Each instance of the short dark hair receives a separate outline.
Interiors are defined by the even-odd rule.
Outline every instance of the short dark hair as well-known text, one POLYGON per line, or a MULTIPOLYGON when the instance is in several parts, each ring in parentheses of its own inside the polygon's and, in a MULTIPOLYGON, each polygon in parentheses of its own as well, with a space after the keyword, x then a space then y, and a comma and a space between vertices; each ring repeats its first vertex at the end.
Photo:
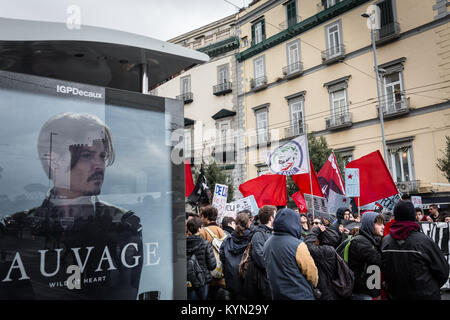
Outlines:
POLYGON ((200 218, 196 216, 195 216, 187 222, 187 227, 188 231, 192 234, 196 234, 200 228, 202 224, 202 222, 200 218))
POLYGON ((243 235, 245 230, 247 229, 247 225, 250 220, 250 218, 248 214, 244 212, 240 212, 241 213, 238 213, 235 222, 236 220, 236 226, 235 230, 238 235, 243 235))
POLYGON ((379 223, 385 224, 386 220, 385 222, 385 218, 383 214, 380 214, 376 216, 374 222, 374 224, 379 223))
POLYGON ((437 205, 436 204, 432 204, 428 207, 430 208, 437 209, 435 210, 439 209, 437 205))
POLYGON ((200 216, 196 213, 192 212, 186 212, 186 219, 188 219, 190 217, 198 217, 200 216))
POLYGON ((422 215, 424 213, 422 209, 423 208, 417 207, 415 209, 416 214, 417 212, 421 212, 422 215))
POLYGON ((274 211, 276 211, 277 210, 275 206, 267 205, 265 205, 259 209, 259 213, 258 214, 260 222, 265 225, 266 224, 270 221, 270 218, 274 216, 274 211))
POLYGON ((208 206, 203 207, 200 212, 200 215, 210 221, 216 221, 218 214, 218 210, 214 207, 212 205, 208 205, 208 206))
POLYGON ((222 229, 227 226, 233 222, 235 222, 235 219, 234 218, 229 216, 225 216, 222 220, 221 226, 222 224, 222 229))
POLYGON ((240 211, 239 210, 238 214, 241 213, 247 213, 250 219, 253 215, 252 212, 248 209, 244 209, 240 211))

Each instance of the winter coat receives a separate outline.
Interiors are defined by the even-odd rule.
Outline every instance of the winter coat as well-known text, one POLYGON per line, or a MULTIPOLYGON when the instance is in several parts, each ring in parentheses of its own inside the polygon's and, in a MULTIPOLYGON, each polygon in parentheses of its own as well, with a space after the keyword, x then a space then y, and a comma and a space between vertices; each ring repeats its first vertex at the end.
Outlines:
POLYGON ((216 262, 213 250, 211 245, 209 242, 198 235, 191 235, 186 240, 186 247, 187 257, 189 257, 193 254, 195 254, 197 259, 200 266, 203 270, 205 274, 205 282, 208 283, 213 279, 210 272, 216 268, 216 262))
POLYGON ((301 238, 302 229, 299 214, 289 208, 284 208, 277 213, 274 220, 274 233, 271 238, 266 241, 264 248, 264 258, 272 294, 272 298, 278 300, 284 299, 299 300, 314 300, 313 288, 317 286, 318 278, 318 272, 313 260, 306 245, 301 238))
POLYGON ((348 265, 354 273, 355 277, 354 293, 365 294, 369 295, 373 297, 377 297, 381 294, 379 289, 369 289, 367 285, 367 280, 374 272, 367 272, 367 268, 372 265, 375 265, 381 268, 381 253, 379 245, 375 239, 373 233, 375 217, 379 214, 372 212, 366 212, 363 216, 361 223, 361 228, 357 234, 352 238, 348 254, 348 265))
POLYGON ((318 283, 317 287, 322 294, 319 300, 334 300, 338 299, 331 285, 332 281, 336 278, 337 274, 336 265, 337 265, 335 248, 327 244, 320 244, 320 245, 313 243, 317 241, 322 233, 319 228, 315 228, 312 233, 308 234, 305 238, 305 242, 318 270, 318 283))
POLYGON ((411 228, 406 224, 399 221, 391 225, 390 234, 385 237, 382 242, 382 269, 384 278, 387 286, 388 296, 392 299, 408 299, 421 300, 430 299, 441 300, 440 289, 448 279, 449 273, 449 266, 437 244, 429 237, 421 232, 419 226, 411 228))
POLYGON ((256 228, 251 241, 251 250, 250 252, 251 258, 244 281, 243 288, 244 295, 247 299, 260 300, 271 300, 271 294, 269 281, 267 275, 265 263, 263 254, 264 250, 264 244, 272 235, 273 230, 265 225, 259 224, 256 228))
POLYGON ((234 232, 228 237, 224 240, 220 248, 220 259, 222 263, 223 270, 226 287, 235 297, 241 297, 242 282, 239 277, 238 267, 241 260, 244 252, 246 248, 250 241, 253 234, 249 229, 246 229, 243 235, 239 235, 238 233, 234 232))

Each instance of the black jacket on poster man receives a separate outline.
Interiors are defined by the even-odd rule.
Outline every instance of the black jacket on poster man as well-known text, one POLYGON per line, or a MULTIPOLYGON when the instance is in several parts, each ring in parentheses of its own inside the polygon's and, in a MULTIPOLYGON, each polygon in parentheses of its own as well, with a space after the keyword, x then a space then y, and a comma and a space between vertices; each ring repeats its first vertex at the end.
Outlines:
POLYGON ((213 250, 211 245, 209 242, 198 235, 191 235, 186 240, 186 246, 187 258, 194 254, 196 257, 200 266, 203 270, 205 274, 205 282, 207 283, 211 282, 212 278, 210 271, 214 270, 216 267, 216 262, 213 250))
POLYGON ((367 280, 372 273, 367 273, 367 268, 372 265, 375 265, 381 268, 381 254, 380 247, 373 234, 375 217, 379 214, 378 213, 372 212, 365 212, 361 223, 361 227, 359 231, 352 240, 349 248, 348 265, 354 273, 355 278, 354 293, 365 294, 369 295, 373 297, 377 297, 381 294, 379 289, 369 289, 367 285, 367 280))
POLYGON ((226 287, 227 290, 231 292, 234 298, 243 298, 242 291, 242 282, 239 277, 239 264, 242 258, 243 254, 253 235, 253 231, 246 229, 243 235, 233 232, 230 237, 227 237, 223 242, 220 248, 220 259, 222 263, 226 287))
POLYGON ((251 260, 248 266, 246 277, 244 280, 243 288, 244 294, 247 299, 260 300, 271 300, 271 294, 269 281, 267 275, 263 252, 265 243, 272 235, 273 229, 265 225, 258 225, 255 230, 255 232, 251 240, 251 260))

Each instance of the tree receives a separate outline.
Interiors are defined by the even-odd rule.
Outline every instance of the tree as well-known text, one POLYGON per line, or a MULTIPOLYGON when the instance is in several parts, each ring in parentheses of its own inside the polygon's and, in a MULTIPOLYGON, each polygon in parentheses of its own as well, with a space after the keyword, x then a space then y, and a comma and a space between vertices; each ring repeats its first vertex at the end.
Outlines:
POLYGON ((437 160, 437 166, 439 170, 443 173, 447 180, 448 181, 450 182, 450 137, 446 135, 446 149, 443 153, 443 157, 438 159, 437 160))
MULTIPOLYGON (((208 187, 211 191, 212 195, 214 193, 215 183, 226 185, 228 186, 228 193, 227 202, 231 202, 234 201, 234 186, 233 179, 227 174, 226 170, 217 165, 216 162, 212 162, 210 165, 203 163, 204 170, 207 180, 208 187)), ((194 182, 196 181, 199 174, 200 168, 194 168, 193 171, 194 182)))
MULTIPOLYGON (((316 173, 321 169, 328 159, 333 150, 329 148, 326 139, 322 136, 318 138, 312 133, 307 134, 308 141, 308 145, 310 158, 316 173)), ((288 201, 287 205, 291 208, 296 208, 296 204, 292 199, 292 194, 296 193, 299 189, 298 188, 290 176, 287 176, 287 185, 288 201)), ((344 170, 344 163, 342 159, 339 154, 335 154, 336 160, 340 170, 342 174, 344 170)))

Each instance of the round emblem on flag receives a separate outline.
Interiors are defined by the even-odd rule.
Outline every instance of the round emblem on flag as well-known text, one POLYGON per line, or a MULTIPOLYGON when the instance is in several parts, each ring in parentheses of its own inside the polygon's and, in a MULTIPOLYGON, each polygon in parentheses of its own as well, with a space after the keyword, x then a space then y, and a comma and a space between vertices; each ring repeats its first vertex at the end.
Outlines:
POLYGON ((282 146, 276 149, 270 156, 269 160, 269 164, 270 170, 274 173, 284 175, 293 175, 297 173, 302 165, 303 161, 303 153, 301 145, 297 142, 292 140, 288 142, 282 146))

